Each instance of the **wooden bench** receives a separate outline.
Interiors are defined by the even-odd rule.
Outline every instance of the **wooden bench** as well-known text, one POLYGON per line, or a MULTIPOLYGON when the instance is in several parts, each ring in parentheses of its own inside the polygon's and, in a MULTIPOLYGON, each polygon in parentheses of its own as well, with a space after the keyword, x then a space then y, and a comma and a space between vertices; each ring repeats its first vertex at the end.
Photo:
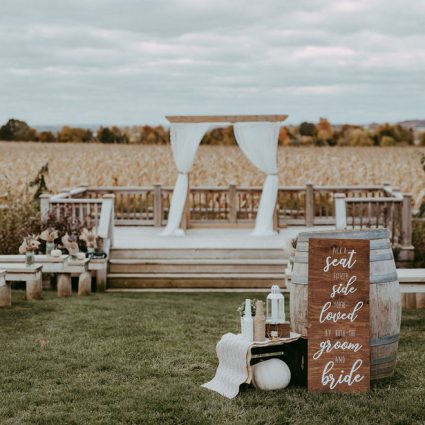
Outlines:
POLYGON ((397 269, 398 279, 399 277, 400 288, 402 295, 402 306, 405 308, 425 308, 425 269, 397 269))
POLYGON ((26 299, 41 299, 42 295, 42 265, 36 265, 26 266, 25 264, 7 263, 2 262, 0 265, 0 270, 5 270, 5 282, 11 282, 22 281, 26 282, 26 299))
MULTIPOLYGON (((62 255, 59 257, 55 257, 44 255, 35 255, 34 264, 36 266, 42 266, 42 272, 46 274, 57 274, 57 283, 58 297, 70 296, 72 292, 71 279, 72 276, 79 276, 79 295, 88 295, 91 291, 91 275, 89 275, 88 270, 89 259, 77 260, 72 258, 68 255, 62 255)), ((0 264, 4 263, 20 265, 25 265, 25 255, 0 255, 0 264)))

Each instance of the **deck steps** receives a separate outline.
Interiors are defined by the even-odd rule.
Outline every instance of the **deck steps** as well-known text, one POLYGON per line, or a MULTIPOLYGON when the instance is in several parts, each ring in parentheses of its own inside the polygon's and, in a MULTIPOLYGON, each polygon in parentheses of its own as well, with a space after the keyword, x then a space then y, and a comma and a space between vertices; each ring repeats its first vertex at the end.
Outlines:
POLYGON ((287 259, 287 255, 285 249, 240 249, 212 249, 208 248, 196 249, 149 249, 113 248, 110 253, 110 259, 152 259, 156 260, 161 259, 207 259, 211 260, 218 259, 250 259, 254 260, 267 259, 274 259, 278 260, 287 259))
POLYGON ((284 273, 287 263, 284 249, 191 249, 116 249, 111 250, 108 268, 108 289, 165 288, 269 288, 273 282, 284 286, 284 273))
POLYGON ((162 274, 158 273, 154 274, 150 273, 122 274, 108 274, 108 288, 191 288, 268 288, 275 283, 284 286, 284 274, 223 274, 162 274))
POLYGON ((109 271, 111 274, 118 273, 158 273, 189 274, 200 273, 204 274, 209 273, 246 273, 250 272, 257 273, 283 273, 287 263, 283 260, 267 260, 235 259, 231 260, 227 259, 218 259, 214 260, 208 259, 161 259, 157 260, 125 259, 110 259, 109 271))

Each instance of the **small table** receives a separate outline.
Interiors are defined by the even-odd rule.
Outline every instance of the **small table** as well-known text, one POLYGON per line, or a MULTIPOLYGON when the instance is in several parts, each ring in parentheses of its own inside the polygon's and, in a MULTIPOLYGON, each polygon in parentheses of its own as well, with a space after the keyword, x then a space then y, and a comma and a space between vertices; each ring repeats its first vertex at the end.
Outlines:
POLYGON ((26 281, 26 298, 36 300, 41 299, 42 295, 42 270, 43 266, 34 264, 29 266, 24 265, 26 264, 6 263, 0 263, 0 269, 5 271, 5 282, 26 281))

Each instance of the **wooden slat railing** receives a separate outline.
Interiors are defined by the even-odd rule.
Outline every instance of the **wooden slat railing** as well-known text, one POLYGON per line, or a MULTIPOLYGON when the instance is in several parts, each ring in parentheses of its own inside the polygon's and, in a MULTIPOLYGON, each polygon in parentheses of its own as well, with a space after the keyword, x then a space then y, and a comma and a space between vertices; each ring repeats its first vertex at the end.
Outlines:
POLYGON ((344 193, 335 195, 336 222, 336 227, 340 229, 387 228, 390 232, 391 243, 402 253, 400 260, 404 260, 409 261, 413 259, 412 232, 412 198, 410 194, 401 194, 398 190, 390 189, 385 191, 386 196, 376 197, 346 197, 344 193))
MULTIPOLYGON (((316 186, 312 185, 279 187, 276 210, 276 228, 288 225, 333 225, 337 223, 336 205, 337 199, 343 197, 346 225, 353 228, 377 227, 387 227, 391 229, 393 242, 411 243, 411 210, 403 194, 397 189, 387 183, 383 185, 342 186, 316 186)), ((75 189, 63 190, 57 195, 42 195, 41 200, 42 215, 55 208, 59 215, 67 212, 79 220, 92 219, 96 228, 100 219, 102 196, 109 194, 114 194, 114 217, 115 225, 132 225, 163 226, 167 223, 173 188, 156 185, 149 187, 139 187, 135 186, 123 187, 110 186, 92 187, 83 185, 75 189)), ((257 214, 262 187, 238 187, 231 183, 228 187, 190 187, 184 219, 184 227, 233 226, 252 225, 257 214)))

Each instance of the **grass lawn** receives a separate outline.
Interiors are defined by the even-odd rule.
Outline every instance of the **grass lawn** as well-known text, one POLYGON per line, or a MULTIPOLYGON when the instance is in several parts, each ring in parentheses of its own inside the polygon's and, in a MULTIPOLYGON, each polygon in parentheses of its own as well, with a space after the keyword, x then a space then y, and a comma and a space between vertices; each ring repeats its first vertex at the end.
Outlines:
POLYGON ((13 291, 13 308, 0 310, 0 424, 11 424, 255 424, 425 424, 425 310, 404 311, 397 370, 393 378, 374 386, 370 393, 362 395, 310 394, 302 387, 270 392, 263 392, 248 388, 233 400, 226 399, 199 386, 213 377, 217 364, 215 345, 222 334, 228 331, 238 331, 237 307, 246 294, 96 294, 88 298, 58 299, 53 292, 45 292, 45 300, 37 302, 23 301, 23 291, 13 291))

